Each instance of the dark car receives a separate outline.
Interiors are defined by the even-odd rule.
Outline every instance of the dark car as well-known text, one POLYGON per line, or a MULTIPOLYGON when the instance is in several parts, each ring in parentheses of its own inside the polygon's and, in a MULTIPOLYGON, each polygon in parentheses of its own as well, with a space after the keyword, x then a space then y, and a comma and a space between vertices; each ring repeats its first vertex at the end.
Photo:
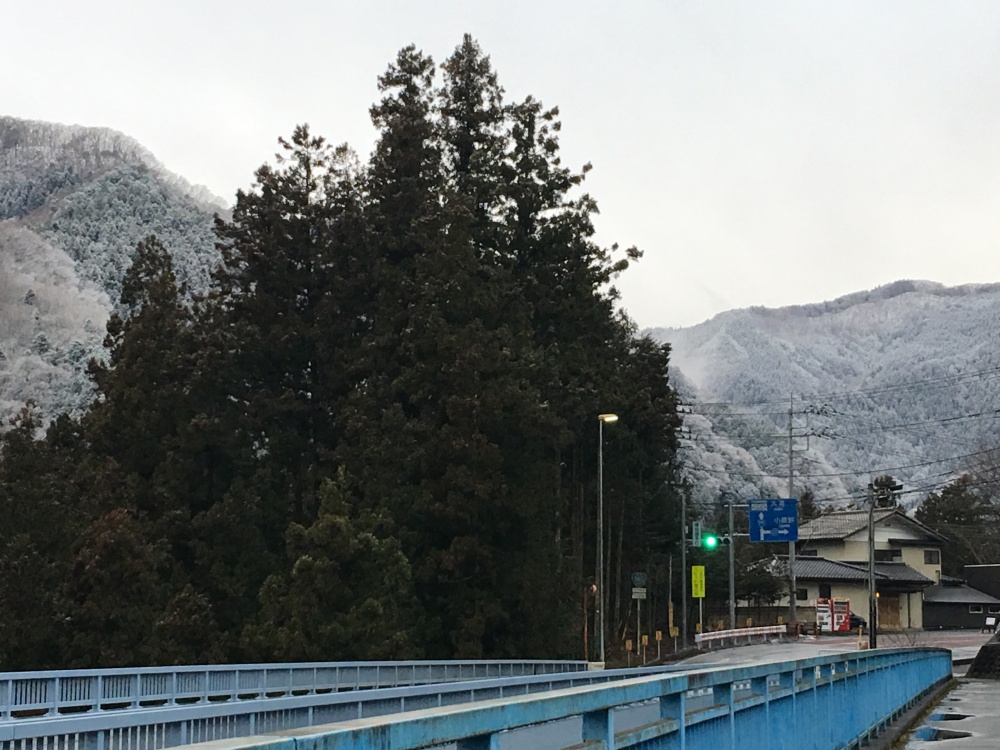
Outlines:
POLYGON ((868 626, 866 620, 859 615, 854 612, 851 612, 849 618, 849 625, 850 629, 854 630, 858 628, 864 628, 868 626))

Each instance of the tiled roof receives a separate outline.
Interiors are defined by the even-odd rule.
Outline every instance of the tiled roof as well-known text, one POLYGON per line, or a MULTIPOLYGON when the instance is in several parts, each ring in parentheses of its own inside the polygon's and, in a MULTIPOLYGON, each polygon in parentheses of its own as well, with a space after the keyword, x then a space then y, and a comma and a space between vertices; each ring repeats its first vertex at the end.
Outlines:
MULTIPOLYGON (((868 577, 867 563, 855 561, 838 561, 817 557, 797 557, 795 565, 796 579, 801 580, 842 581, 865 582, 868 577)), ((904 563, 875 562, 875 577, 878 582, 923 585, 931 585, 933 581, 904 563)))
MULTIPOLYGON (((869 510, 855 510, 826 513, 799 526, 799 543, 826 540, 842 540, 854 534, 867 529, 869 510)), ((941 535, 912 518, 908 517, 903 511, 897 508, 877 508, 874 512, 874 523, 877 525, 891 517, 896 516, 921 529, 929 536, 940 541, 945 541, 941 535)))
MULTIPOLYGON (((859 511, 841 511, 824 514, 804 524, 799 527, 799 542, 814 540, 833 539, 840 540, 867 528, 869 512, 865 510, 859 511)), ((876 523, 894 514, 897 509, 876 509, 874 517, 876 523)))
POLYGON ((984 604, 989 605, 1000 605, 1000 600, 978 590, 965 585, 933 585, 923 590, 923 600, 928 603, 984 604))
POLYGON ((859 568, 855 565, 816 557, 796 557, 795 564, 795 572, 797 580, 827 580, 850 581, 867 581, 867 569, 859 568))
MULTIPOLYGON (((904 583, 913 583, 927 585, 935 582, 903 562, 875 562, 876 576, 881 580, 904 583)), ((867 561, 848 561, 848 564, 859 567, 867 571, 867 561)))

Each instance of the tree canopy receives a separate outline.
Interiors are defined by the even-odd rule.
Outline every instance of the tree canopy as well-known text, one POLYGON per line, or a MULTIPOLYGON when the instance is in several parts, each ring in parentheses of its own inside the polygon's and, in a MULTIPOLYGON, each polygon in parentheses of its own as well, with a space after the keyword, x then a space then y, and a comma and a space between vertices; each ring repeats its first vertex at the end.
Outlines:
MULTIPOLYGON (((614 632, 627 614, 630 572, 658 566, 680 534, 676 510, 676 398, 668 379, 669 348, 642 336, 619 306, 614 281, 641 253, 597 244, 594 237, 595 200, 581 191, 587 167, 573 171, 560 161, 558 112, 532 99, 509 103, 487 56, 468 35, 440 67, 413 45, 402 50, 379 81, 380 99, 370 110, 379 138, 368 162, 299 126, 236 202, 231 219, 216 222, 220 261, 209 292, 193 302, 174 276, 169 250, 152 236, 141 244, 108 330, 106 360, 91 363, 98 397, 80 421, 62 420, 37 441, 29 412, 0 443, 0 506, 16 531, 0 540, 0 567, 44 571, 46 623, 5 623, 0 669, 228 660, 582 656, 580 601, 594 573, 598 449, 604 457, 605 532, 614 632), (598 414, 610 411, 621 416, 598 448, 598 414)), ((3 575, 0 598, 7 611, 24 612, 22 585, 3 575)))

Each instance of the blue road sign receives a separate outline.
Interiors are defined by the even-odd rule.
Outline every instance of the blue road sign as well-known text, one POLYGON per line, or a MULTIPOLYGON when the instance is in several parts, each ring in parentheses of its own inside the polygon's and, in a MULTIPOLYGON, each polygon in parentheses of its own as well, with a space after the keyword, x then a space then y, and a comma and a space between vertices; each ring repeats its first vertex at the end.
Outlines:
POLYGON ((749 533, 751 542, 790 542, 798 540, 798 522, 797 499, 760 499, 749 501, 749 533))

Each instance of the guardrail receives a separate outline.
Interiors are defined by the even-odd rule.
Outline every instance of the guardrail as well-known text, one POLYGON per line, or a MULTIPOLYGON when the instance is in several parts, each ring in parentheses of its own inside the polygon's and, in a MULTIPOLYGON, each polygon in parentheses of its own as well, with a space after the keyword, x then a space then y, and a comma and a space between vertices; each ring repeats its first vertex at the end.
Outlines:
POLYGON ((224 744, 231 750, 345 750, 352 748, 415 750, 453 743, 473 750, 529 745, 527 732, 558 730, 544 742, 544 747, 633 748, 679 747, 688 750, 797 750, 801 748, 858 748, 915 703, 951 677, 951 653, 943 649, 897 649, 855 653, 733 669, 715 669, 690 674, 648 676, 597 687, 582 687, 534 696, 504 697, 465 705, 354 720, 349 723, 288 732, 275 732, 224 744), (689 707, 686 698, 694 689, 708 694, 709 705, 689 707), (631 716, 619 726, 619 718, 631 710, 631 716))
POLYGON ((752 642, 753 636, 761 636, 778 635, 780 639, 787 631, 787 627, 783 624, 773 626, 764 626, 748 627, 699 633, 695 634, 695 644, 710 643, 716 641, 730 641, 734 643, 746 637, 748 643, 752 642))
POLYGON ((530 660, 481 661, 343 662, 196 666, 0 673, 0 720, 174 705, 190 705, 293 695, 307 695, 376 688, 418 685, 500 677, 511 677, 585 671, 589 665, 584 661, 530 660))
POLYGON ((675 673, 686 668, 676 665, 635 669, 583 671, 429 684, 425 685, 253 699, 246 699, 84 713, 75 713, 0 721, 0 750, 22 750, 44 748, 56 750, 157 750, 190 743, 251 736, 260 732, 284 730, 492 699, 513 697, 634 678, 638 675, 675 673))

